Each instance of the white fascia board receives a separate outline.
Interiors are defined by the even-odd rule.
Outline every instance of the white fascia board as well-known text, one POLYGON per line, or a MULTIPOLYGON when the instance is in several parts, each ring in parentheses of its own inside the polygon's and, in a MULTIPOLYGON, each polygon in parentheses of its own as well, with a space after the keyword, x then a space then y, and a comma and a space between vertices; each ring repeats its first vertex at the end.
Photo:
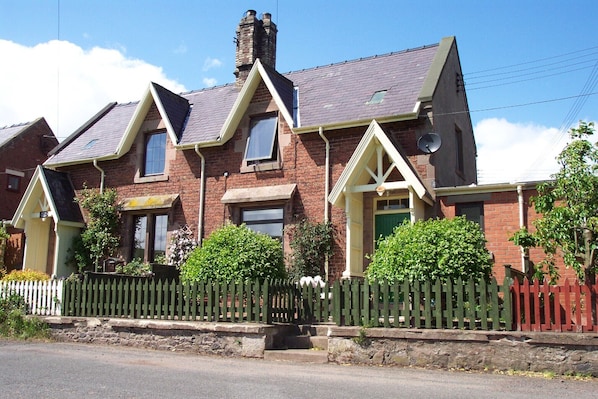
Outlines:
POLYGON ((141 100, 138 104, 132 117, 117 147, 117 152, 115 158, 118 158, 128 152, 132 145, 150 107, 154 99, 151 88, 152 88, 152 84, 150 82, 141 100))
POLYGON ((171 142, 175 145, 177 144, 178 140, 177 136, 165 110, 160 98, 153 84, 150 83, 149 88, 152 94, 155 103, 159 111, 163 121, 166 126, 167 133, 170 138, 171 142))
POLYGON ((14 214, 10 224, 16 228, 21 228, 24 222, 22 217, 24 213, 27 204, 31 196, 35 186, 38 182, 40 177, 42 165, 38 165, 31 179, 30 180, 26 190, 14 214))

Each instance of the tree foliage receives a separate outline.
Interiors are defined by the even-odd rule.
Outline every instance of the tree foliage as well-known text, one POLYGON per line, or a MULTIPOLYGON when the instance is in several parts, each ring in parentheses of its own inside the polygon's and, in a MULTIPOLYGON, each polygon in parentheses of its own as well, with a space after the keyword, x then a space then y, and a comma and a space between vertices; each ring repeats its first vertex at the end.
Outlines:
POLYGON ((80 272, 89 265, 90 259, 96 271, 99 269, 100 261, 104 258, 113 255, 119 245, 119 239, 118 230, 120 219, 120 213, 116 190, 112 189, 107 189, 100 193, 99 190, 91 189, 84 187, 79 198, 75 199, 87 213, 87 223, 86 227, 79 237, 76 238, 73 247, 73 256, 75 264, 80 272))
POLYGON ((268 278, 285 278, 283 250, 280 242, 265 234, 255 232, 243 225, 239 226, 228 224, 214 232, 204 240, 202 246, 195 249, 181 267, 181 280, 186 281, 200 281, 209 279, 218 281, 239 282, 258 279, 262 281, 268 278))
POLYGON ((290 246, 293 252, 289 261, 290 265, 290 274, 297 280, 305 276, 316 276, 321 274, 322 272, 326 257, 332 255, 333 230, 331 222, 317 223, 304 219, 290 229, 291 240, 290 241, 290 246))
POLYGON ((408 281, 422 281, 440 279, 455 279, 459 277, 466 278, 472 277, 489 278, 492 270, 492 265, 489 252, 486 248, 486 240, 478 224, 467 220, 463 217, 458 217, 451 219, 434 219, 417 221, 412 225, 407 221, 396 227, 392 234, 378 241, 378 246, 367 269, 367 279, 386 281, 390 283, 408 281))
POLYGON ((537 245, 543 248, 546 258, 538 264, 538 268, 549 275, 553 280, 559 277, 555 265, 555 257, 559 251, 562 255, 565 265, 574 269, 580 279, 584 279, 587 273, 593 273, 597 270, 596 252, 598 233, 598 147, 587 139, 594 134, 594 124, 581 121, 577 128, 570 129, 570 141, 557 158, 561 169, 552 176, 553 180, 538 185, 538 195, 532 198, 535 210, 543 216, 533 222, 537 230, 532 235, 537 245))

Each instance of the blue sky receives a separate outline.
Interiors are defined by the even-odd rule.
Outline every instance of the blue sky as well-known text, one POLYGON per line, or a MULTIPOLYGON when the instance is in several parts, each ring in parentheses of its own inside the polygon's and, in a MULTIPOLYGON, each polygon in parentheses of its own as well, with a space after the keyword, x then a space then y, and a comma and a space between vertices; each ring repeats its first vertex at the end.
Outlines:
POLYGON ((598 121, 598 35, 595 22, 598 16, 597 0, 565 1, 390 1, 291 0, 163 1, 0 0, 0 126, 26 122, 43 115, 60 138, 66 137, 110 101, 137 101, 151 79, 177 92, 233 82, 235 28, 246 10, 255 9, 258 13, 269 12, 278 26, 277 71, 285 72, 436 43, 444 36, 456 35, 478 149, 479 182, 486 183, 547 178, 556 168, 554 157, 566 141, 566 130, 580 119, 598 121))

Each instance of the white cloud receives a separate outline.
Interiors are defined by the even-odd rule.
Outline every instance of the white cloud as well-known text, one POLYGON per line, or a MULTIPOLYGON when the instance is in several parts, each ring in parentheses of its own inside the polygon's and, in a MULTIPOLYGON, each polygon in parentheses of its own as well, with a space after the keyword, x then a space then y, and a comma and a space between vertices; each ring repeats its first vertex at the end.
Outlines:
POLYGON ((136 59, 128 58, 119 50, 95 47, 90 50, 85 50, 70 42, 55 40, 29 47, 5 40, 0 40, 0 51, 4 61, 0 65, 0 126, 31 121, 41 116, 45 117, 57 136, 61 139, 69 135, 107 104, 113 101, 121 102, 138 101, 151 80, 177 93, 187 91, 184 86, 173 80, 167 78, 161 68, 136 59))
POLYGON ((478 171, 478 180, 479 184, 531 181, 549 179, 550 175, 558 171, 559 166, 555 159, 566 143, 567 133, 562 134, 557 128, 552 128, 531 124, 511 123, 504 119, 491 118, 479 121, 474 129, 478 151, 477 163, 478 171))
POLYGON ((209 87, 215 86, 217 84, 217 80, 214 78, 203 78, 202 81, 204 85, 204 86, 209 87))
POLYGON ((203 69, 203 71, 207 71, 214 68, 218 68, 218 67, 222 66, 222 61, 221 61, 218 59, 216 59, 208 57, 204 62, 203 69))

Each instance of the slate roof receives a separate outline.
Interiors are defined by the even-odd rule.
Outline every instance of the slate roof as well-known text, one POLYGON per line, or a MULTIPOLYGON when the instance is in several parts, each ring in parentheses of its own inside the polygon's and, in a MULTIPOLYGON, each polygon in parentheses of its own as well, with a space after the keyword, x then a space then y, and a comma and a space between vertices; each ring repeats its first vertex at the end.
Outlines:
POLYGON ((46 182, 51 193, 50 197, 53 200, 58 217, 60 221, 78 222, 83 224, 84 220, 79 205, 74 201, 75 195, 74 189, 67 173, 54 171, 46 168, 41 168, 41 171, 44 175, 46 182))
POLYGON ((11 141, 12 139, 16 137, 23 131, 32 125, 35 122, 29 122, 25 123, 9 126, 5 127, 0 127, 0 148, 11 141))
MULTIPOLYGON (((281 74, 269 68, 265 67, 268 76, 290 114, 294 115, 294 86, 298 91, 298 104, 299 116, 295 128, 317 128, 357 122, 367 125, 371 120, 411 114, 417 105, 419 96, 439 46, 435 44, 429 46, 281 74), (381 103, 367 104, 374 93, 382 90, 387 91, 381 103)), ((179 146, 187 147, 197 144, 213 142, 219 137, 222 128, 239 94, 239 90, 234 83, 177 95, 154 83, 161 102, 177 136, 179 146)), ((107 157, 117 153, 119 144, 138 103, 109 105, 56 148, 52 156, 44 165, 87 162, 94 158, 107 157)))

